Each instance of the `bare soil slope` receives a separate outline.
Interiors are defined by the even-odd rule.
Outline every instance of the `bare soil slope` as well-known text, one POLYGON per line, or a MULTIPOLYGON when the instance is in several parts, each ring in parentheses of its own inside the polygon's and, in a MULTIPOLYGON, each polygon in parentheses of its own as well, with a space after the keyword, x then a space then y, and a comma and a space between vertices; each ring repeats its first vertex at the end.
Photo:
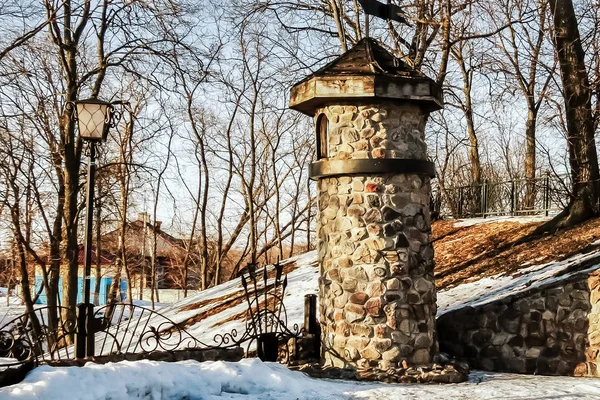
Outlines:
POLYGON ((438 289, 445 288, 501 273, 514 273, 530 265, 563 260, 576 254, 592 252, 600 247, 600 219, 594 219, 576 227, 519 244, 518 241, 532 232, 541 222, 527 222, 522 219, 482 223, 469 226, 460 226, 460 221, 450 220, 435 222, 432 227, 433 241, 435 252, 435 276, 438 289))

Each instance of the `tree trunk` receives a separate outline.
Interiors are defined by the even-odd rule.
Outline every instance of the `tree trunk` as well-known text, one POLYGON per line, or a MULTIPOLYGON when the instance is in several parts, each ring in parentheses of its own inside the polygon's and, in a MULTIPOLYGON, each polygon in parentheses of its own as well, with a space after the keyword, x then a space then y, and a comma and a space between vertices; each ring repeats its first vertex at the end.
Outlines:
POLYGON ((469 138, 470 147, 469 154, 469 158, 471 166, 471 177, 473 185, 479 185, 482 180, 482 174, 480 158, 479 153, 478 138, 475 130, 472 110, 468 109, 466 113, 469 138))
MULTIPOLYGON (((128 179, 123 173, 120 180, 121 202, 121 217, 119 229, 119 236, 118 251, 120 258, 120 268, 126 271, 127 285, 127 290, 129 303, 133 305, 133 297, 131 285, 131 277, 129 271, 125 241, 127 233, 127 226, 128 228, 127 219, 128 197, 129 192, 128 189, 128 179)), ((142 283, 140 281, 140 291, 143 291, 142 283)), ((115 279, 119 273, 115 270, 115 279)), ((144 238, 144 242, 143 246, 145 246, 145 236, 144 238)), ((143 231, 147 228, 143 226, 143 231)), ((145 225, 145 215, 144 217, 144 225, 145 225)), ((126 168, 124 165, 122 168, 126 168)), ((119 268, 118 264, 116 268, 119 268)), ((142 268, 144 268, 144 264, 142 268)))
POLYGON ((462 106, 463 111, 467 125, 467 130, 469 137, 469 142, 470 146, 469 151, 469 158, 471 166, 471 175, 472 185, 476 186, 480 184, 482 180, 482 173, 480 160, 478 139, 476 131, 474 117, 472 101, 472 79, 473 69, 467 67, 462 53, 462 49, 458 50, 454 50, 453 54, 460 68, 463 79, 463 86, 462 90, 464 95, 464 102, 462 106))
POLYGON ((536 189, 535 183, 536 151, 535 137, 536 135, 536 122, 537 114, 535 110, 529 108, 525 131, 526 141, 525 168, 526 191, 525 195, 524 208, 526 210, 533 210, 535 205, 536 189))
POLYGON ((565 105, 567 128, 567 143, 572 180, 572 197, 566 209, 550 221, 537 228, 534 234, 556 231, 582 222, 598 214, 598 202, 599 198, 598 185, 599 174, 597 153, 594 137, 594 127, 591 104, 591 91, 584 56, 573 5, 571 0, 550 0, 550 7, 554 25, 554 43, 559 60, 565 105))
MULTIPOLYGON (((64 144, 63 168, 64 186, 64 228, 65 232, 64 239, 64 260, 67 264, 67 269, 63 277, 64 306, 69 307, 69 311, 66 311, 64 317, 72 321, 75 319, 75 308, 77 301, 79 264, 78 259, 78 237, 77 233, 78 225, 79 187, 81 152, 81 140, 75 136, 75 116, 70 112, 66 110, 62 114, 61 139, 64 144)), ((65 101, 72 103, 78 99, 77 53, 78 37, 72 35, 71 16, 70 4, 64 12, 64 43, 61 52, 61 61, 64 72, 66 90, 65 101)))

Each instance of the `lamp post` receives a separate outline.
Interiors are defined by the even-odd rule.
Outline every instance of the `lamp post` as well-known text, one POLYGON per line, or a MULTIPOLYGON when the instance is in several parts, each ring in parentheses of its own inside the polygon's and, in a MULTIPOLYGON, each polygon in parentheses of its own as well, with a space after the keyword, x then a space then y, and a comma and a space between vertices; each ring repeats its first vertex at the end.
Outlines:
POLYGON ((96 99, 88 99, 75 102, 76 118, 78 122, 79 135, 88 145, 88 160, 86 206, 85 234, 84 243, 83 303, 78 305, 78 330, 83 333, 76 340, 76 357, 94 356, 93 306, 90 301, 91 283, 92 239, 93 210, 96 164, 96 145, 106 140, 108 130, 113 122, 111 117, 114 109, 112 104, 96 99))
POLYGON ((90 295, 91 289, 90 285, 91 273, 92 247, 93 205, 94 198, 95 178, 96 165, 95 163, 96 151, 96 143, 105 141, 107 136, 110 125, 112 112, 113 108, 111 104, 97 99, 80 100, 75 103, 80 137, 88 143, 88 161, 86 205, 85 238, 84 245, 84 267, 83 300, 83 304, 90 304, 90 295))

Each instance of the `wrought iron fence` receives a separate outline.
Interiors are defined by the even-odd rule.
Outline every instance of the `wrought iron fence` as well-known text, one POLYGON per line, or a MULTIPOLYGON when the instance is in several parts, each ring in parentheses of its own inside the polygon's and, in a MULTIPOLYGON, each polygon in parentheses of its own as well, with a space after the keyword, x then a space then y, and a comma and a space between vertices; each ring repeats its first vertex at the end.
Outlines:
POLYGON ((275 361, 279 360, 286 361, 290 359, 290 350, 288 346, 289 339, 299 337, 306 332, 296 323, 291 328, 288 326, 287 311, 283 301, 288 283, 287 276, 283 276, 283 266, 277 262, 274 266, 275 275, 274 280, 271 284, 267 268, 262 268, 262 274, 257 273, 254 264, 249 264, 245 273, 240 277, 248 308, 245 331, 238 339, 236 330, 225 334, 216 334, 215 339, 219 345, 232 343, 246 343, 247 352, 255 342, 258 357, 264 361, 275 361))
POLYGON ((547 174, 532 180, 521 179, 496 182, 485 180, 482 184, 449 188, 443 191, 438 187, 434 187, 433 196, 433 209, 440 217, 451 216, 457 218, 481 217, 507 215, 517 216, 522 215, 545 215, 562 210, 567 204, 569 199, 570 178, 567 174, 558 176, 547 174))
MULTIPOLYGON (((258 356, 265 361, 289 360, 290 356, 287 344, 290 339, 296 339, 309 332, 313 334, 313 322, 306 331, 297 324, 288 327, 287 312, 283 302, 288 282, 281 264, 276 264, 271 268, 264 267, 261 274, 256 272, 254 267, 247 268, 241 279, 248 307, 246 314, 245 328, 243 332, 234 331, 214 335, 213 343, 203 343, 186 330, 184 323, 178 323, 158 311, 131 304, 113 304, 95 308, 90 304, 79 304, 75 310, 65 307, 41 307, 17 317, 0 327, 0 357, 8 358, 1 363, 4 367, 55 362, 118 354, 147 354, 157 351, 171 351, 185 349, 222 349, 246 346, 246 355, 255 343, 258 356)), ((316 320, 316 307, 309 307, 313 315, 305 316, 305 321, 316 320)))
POLYGON ((39 363, 71 358, 75 358, 72 339, 77 331, 77 320, 63 318, 62 315, 74 311, 65 307, 41 307, 12 319, 0 328, 0 357, 6 358, 2 364, 5 368, 30 362, 39 363))
POLYGON ((80 303, 76 310, 61 306, 54 318, 49 318, 49 313, 54 313, 56 309, 52 307, 41 307, 17 317, 0 327, 0 357, 9 358, 2 363, 3 366, 14 366, 30 362, 36 364, 69 360, 94 356, 117 354, 146 353, 159 350, 167 351, 181 348, 210 347, 197 340, 183 328, 167 317, 154 310, 130 304, 115 304, 94 309, 80 303), (76 318, 68 317, 75 312, 76 318))

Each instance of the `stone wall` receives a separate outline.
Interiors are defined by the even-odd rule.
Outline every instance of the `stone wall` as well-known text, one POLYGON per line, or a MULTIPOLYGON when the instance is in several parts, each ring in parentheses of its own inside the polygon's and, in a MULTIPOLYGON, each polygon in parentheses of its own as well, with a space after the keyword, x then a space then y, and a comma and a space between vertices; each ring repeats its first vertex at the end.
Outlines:
POLYGON ((323 113, 327 116, 329 123, 328 130, 329 134, 328 159, 354 159, 405 158, 427 160, 426 145, 424 141, 425 116, 419 106, 413 103, 388 102, 375 105, 341 105, 329 106, 319 109, 316 114, 316 118, 323 113))
POLYGON ((467 307, 449 312, 439 317, 437 329, 441 351, 466 359, 474 369, 553 375, 576 375, 583 376, 596 374, 600 350, 600 327, 598 323, 600 291, 600 280, 597 272, 574 275, 565 279, 477 307, 467 307))
POLYGON ((369 176, 337 177, 320 179, 318 183, 319 220, 318 245, 321 270, 320 287, 321 326, 323 339, 323 347, 326 365, 341 367, 353 366, 363 368, 371 365, 385 370, 404 361, 410 365, 427 365, 437 350, 435 335, 436 300, 433 279, 433 250, 431 243, 429 205, 430 179, 415 175, 389 174, 384 176, 369 176))

